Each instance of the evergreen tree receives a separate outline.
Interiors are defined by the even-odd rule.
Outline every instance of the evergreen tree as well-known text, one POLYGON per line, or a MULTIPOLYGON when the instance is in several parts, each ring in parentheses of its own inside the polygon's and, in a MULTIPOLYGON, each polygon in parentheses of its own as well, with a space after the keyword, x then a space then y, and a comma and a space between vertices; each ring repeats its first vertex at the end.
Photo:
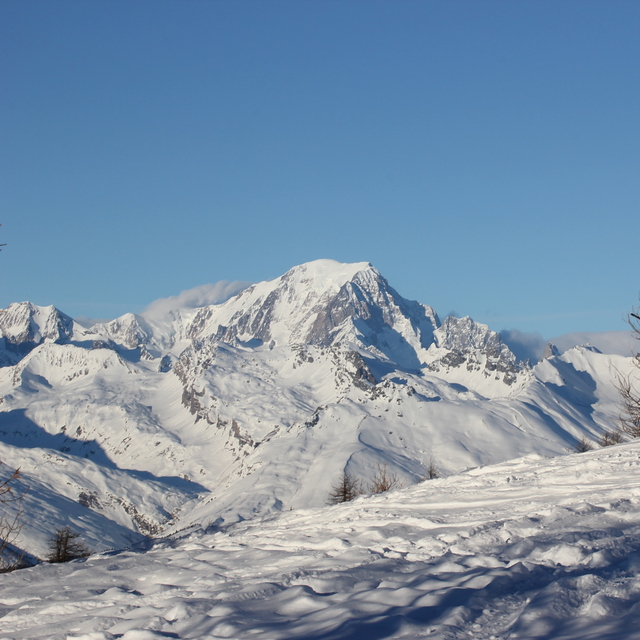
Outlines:
POLYGON ((90 553, 83 543, 79 540, 80 534, 72 530, 68 525, 57 529, 56 533, 49 541, 49 548, 50 552, 46 559, 52 563, 58 563, 67 562, 74 559, 88 557, 90 553))
POLYGON ((362 493, 361 482, 348 474, 345 469, 340 480, 333 485, 327 503, 331 505, 350 501, 354 499, 362 493))

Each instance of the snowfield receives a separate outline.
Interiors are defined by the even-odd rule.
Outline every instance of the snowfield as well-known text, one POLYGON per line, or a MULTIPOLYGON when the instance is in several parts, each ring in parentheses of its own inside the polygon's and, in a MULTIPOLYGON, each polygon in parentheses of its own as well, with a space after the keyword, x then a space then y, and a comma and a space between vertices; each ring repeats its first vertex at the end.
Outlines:
POLYGON ((640 637, 640 443, 629 443, 586 453, 545 458, 535 455, 476 469, 377 496, 366 496, 338 506, 293 510, 236 524, 220 531, 192 528, 143 547, 101 554, 62 565, 41 565, 0 576, 0 638, 67 640, 146 640, 171 638, 283 640, 370 640, 382 638, 624 640, 640 637))

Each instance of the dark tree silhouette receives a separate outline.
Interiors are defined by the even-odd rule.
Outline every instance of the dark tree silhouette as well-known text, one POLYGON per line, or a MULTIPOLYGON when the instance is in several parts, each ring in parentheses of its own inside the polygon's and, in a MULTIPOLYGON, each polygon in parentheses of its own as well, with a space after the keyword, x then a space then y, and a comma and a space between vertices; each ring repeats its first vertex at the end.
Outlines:
POLYGON ((354 499, 362 493, 361 482, 344 471, 342 476, 339 481, 334 484, 328 498, 327 503, 332 505, 350 501, 354 499))
POLYGON ((432 456, 429 461, 429 466, 427 472, 426 479, 434 479, 440 477, 440 472, 432 456))
POLYGON ((590 451, 594 449, 593 443, 583 435, 576 443, 574 447, 574 451, 578 453, 584 453, 590 451))
POLYGON ((68 525, 57 529, 55 534, 49 541, 49 548, 50 552, 47 557, 47 560, 52 563, 58 563, 67 562, 74 559, 88 557, 90 553, 83 543, 79 540, 80 534, 72 530, 68 525))

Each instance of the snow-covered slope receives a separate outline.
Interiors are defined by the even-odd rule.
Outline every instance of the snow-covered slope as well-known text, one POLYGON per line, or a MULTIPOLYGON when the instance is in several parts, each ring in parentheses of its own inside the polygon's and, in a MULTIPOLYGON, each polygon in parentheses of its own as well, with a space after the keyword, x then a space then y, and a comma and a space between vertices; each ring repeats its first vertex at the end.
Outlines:
POLYGON ((637 637, 640 624, 640 444, 634 443, 591 452, 547 459, 534 455, 440 479, 425 481, 417 486, 332 507, 295 510, 238 524, 223 532, 206 532, 198 529, 156 542, 149 550, 137 549, 99 555, 64 565, 44 565, 4 575, 0 587, 0 636, 16 640, 46 638, 50 640, 129 640, 229 638, 263 640, 457 639, 492 640, 629 640, 637 637))
MULTIPOLYGON (((0 325, 5 347, 0 374, 0 455, 8 467, 32 465, 32 486, 45 482, 55 523, 69 518, 68 499, 85 508, 88 521, 74 515, 73 524, 88 535, 97 549, 118 544, 125 526, 130 540, 144 534, 173 531, 196 522, 221 526, 275 511, 322 506, 334 481, 345 471, 369 480, 382 463, 408 486, 426 476, 433 460, 442 474, 529 454, 556 455, 572 448, 584 436, 595 440, 614 425, 618 410, 614 372, 630 370, 631 360, 582 346, 548 358, 533 367, 518 361, 495 332, 469 318, 448 318, 442 323, 432 308, 402 298, 369 263, 344 264, 322 260, 295 267, 280 278, 251 286, 221 304, 148 316, 130 314, 86 330, 56 309, 20 303, 0 313, 0 325), (101 541, 93 534, 102 528, 87 522, 98 515, 117 527, 101 541), (49 464, 58 457, 66 463, 49 464)), ((21 544, 37 556, 45 552, 42 524, 26 520, 21 544)))

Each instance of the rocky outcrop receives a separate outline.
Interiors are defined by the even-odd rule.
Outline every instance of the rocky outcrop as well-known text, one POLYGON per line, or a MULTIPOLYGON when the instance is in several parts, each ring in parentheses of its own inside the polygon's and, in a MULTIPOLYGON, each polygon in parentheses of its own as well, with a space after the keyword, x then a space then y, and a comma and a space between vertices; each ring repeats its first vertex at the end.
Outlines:
POLYGON ((509 386, 515 383, 520 372, 527 368, 524 363, 519 363, 516 357, 501 340, 498 333, 490 330, 488 326, 474 321, 470 317, 460 318, 449 316, 435 333, 435 343, 429 352, 433 359, 429 364, 429 370, 437 373, 463 367, 469 372, 478 371, 486 377, 493 377, 500 380, 509 386))

